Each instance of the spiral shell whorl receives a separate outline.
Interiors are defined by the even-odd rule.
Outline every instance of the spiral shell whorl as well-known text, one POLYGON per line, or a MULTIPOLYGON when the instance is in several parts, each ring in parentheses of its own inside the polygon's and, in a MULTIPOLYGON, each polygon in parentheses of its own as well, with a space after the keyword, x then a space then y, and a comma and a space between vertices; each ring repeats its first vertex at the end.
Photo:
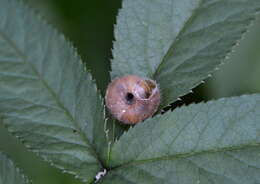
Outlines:
POLYGON ((160 101, 160 94, 158 86, 155 81, 148 79, 144 79, 134 75, 127 75, 116 79, 112 81, 109 85, 107 89, 106 96, 106 105, 112 115, 120 121, 126 124, 135 124, 153 115, 156 111, 159 105, 160 101))

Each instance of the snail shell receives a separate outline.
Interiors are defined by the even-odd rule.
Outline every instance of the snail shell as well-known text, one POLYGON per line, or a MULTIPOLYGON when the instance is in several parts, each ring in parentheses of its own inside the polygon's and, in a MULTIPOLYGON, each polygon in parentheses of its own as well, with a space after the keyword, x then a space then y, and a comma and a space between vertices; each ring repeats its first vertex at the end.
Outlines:
POLYGON ((152 116, 156 112, 158 107, 160 103, 160 94, 158 86, 155 81, 148 79, 144 79, 140 77, 133 75, 129 75, 117 78, 111 82, 108 86, 105 99, 106 101, 106 105, 109 110, 114 117, 120 121, 126 124, 135 124, 148 118, 152 116))

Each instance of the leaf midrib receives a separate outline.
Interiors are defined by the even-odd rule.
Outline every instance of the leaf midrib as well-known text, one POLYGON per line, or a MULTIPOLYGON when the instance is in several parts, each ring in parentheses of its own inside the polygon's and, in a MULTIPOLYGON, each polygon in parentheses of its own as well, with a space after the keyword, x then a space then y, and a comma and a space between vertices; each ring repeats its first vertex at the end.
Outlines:
POLYGON ((253 142, 249 143, 243 144, 237 146, 225 147, 217 149, 203 150, 199 151, 180 153, 172 155, 157 157, 152 158, 148 159, 138 160, 132 160, 126 163, 121 164, 117 166, 115 166, 111 168, 113 171, 119 169, 126 167, 131 166, 139 165, 151 162, 167 160, 184 159, 189 157, 198 155, 203 154, 211 154, 215 153, 233 151, 238 151, 253 148, 258 147, 260 146, 260 142, 256 143, 257 142, 253 142))
MULTIPOLYGON (((22 59, 24 64, 28 64, 32 69, 35 74, 41 82, 54 99, 57 105, 63 110, 65 114, 68 118, 74 125, 77 128, 75 129, 81 130, 79 124, 78 126, 78 122, 76 121, 68 110, 62 103, 59 99, 57 95, 47 83, 39 73, 35 67, 29 62, 28 63, 26 55, 15 45, 15 44, 11 39, 10 40, 6 34, 1 30, 0 31, 0 35, 6 42, 10 44, 10 45, 17 53, 18 57, 20 56, 22 59)), ((79 131, 79 135, 88 146, 89 144, 92 150, 92 156, 96 158, 98 160, 96 152, 93 148, 92 144, 90 143, 85 135, 79 131)))
POLYGON ((155 79, 157 75, 157 74, 160 70, 160 69, 162 66, 165 61, 166 63, 166 59, 171 52, 172 49, 176 47, 176 43, 179 38, 189 25, 191 24, 195 17, 195 15, 198 10, 204 2, 204 0, 200 0, 200 2, 199 2, 197 7, 193 9, 193 10, 190 17, 188 18, 181 29, 178 34, 173 41, 171 45, 165 55, 162 59, 162 60, 159 64, 154 73, 153 78, 155 79))

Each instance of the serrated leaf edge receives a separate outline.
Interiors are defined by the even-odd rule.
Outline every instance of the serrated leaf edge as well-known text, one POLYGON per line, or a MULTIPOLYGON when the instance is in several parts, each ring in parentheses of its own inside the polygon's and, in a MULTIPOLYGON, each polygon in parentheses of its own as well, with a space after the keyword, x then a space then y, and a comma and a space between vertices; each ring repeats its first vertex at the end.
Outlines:
MULTIPOLYGON (((80 65, 81 69, 85 72, 85 75, 90 81, 98 95, 97 95, 100 101, 102 102, 103 110, 105 113, 104 105, 104 101, 101 95, 100 90, 98 90, 96 83, 91 74, 91 72, 86 66, 83 62, 81 57, 79 55, 76 48, 74 47, 73 43, 62 34, 58 31, 58 29, 53 26, 47 21, 38 13, 32 8, 27 4, 23 2, 20 0, 11 0, 10 4, 11 3, 15 4, 20 7, 23 8, 35 16, 35 20, 42 24, 51 28, 51 29, 54 33, 55 34, 60 37, 61 41, 62 41, 67 44, 73 52, 74 56, 78 61, 77 61, 80 65)), ((53 167, 60 169, 62 173, 66 173, 70 174, 74 176, 74 178, 82 180, 83 182, 87 182, 87 180, 80 176, 75 172, 67 170, 63 167, 59 166, 55 164, 50 160, 40 155, 39 151, 31 149, 30 145, 25 144, 23 139, 15 134, 14 132, 10 130, 8 126, 3 122, 4 127, 15 137, 29 150, 34 153, 41 158, 46 162, 47 162, 53 167)), ((91 146, 95 153, 95 156, 100 163, 101 163, 101 159, 97 158, 98 155, 92 144, 88 141, 87 143, 91 146)), ((103 119, 105 123, 105 115, 103 119)), ((0 121, 3 117, 0 116, 0 121)), ((94 181, 94 177, 91 182, 94 181)))
POLYGON ((0 155, 1 155, 7 160, 9 160, 11 165, 24 180, 27 184, 32 184, 32 180, 27 177, 29 176, 26 176, 21 168, 17 166, 11 158, 6 154, 0 151, 0 155))
MULTIPOLYGON (((220 60, 220 63, 212 70, 207 73, 205 78, 200 81, 196 83, 191 87, 188 89, 190 89, 189 91, 178 96, 176 100, 168 103, 168 105, 166 105, 159 110, 159 112, 163 112, 162 110, 167 107, 171 106, 171 104, 179 100, 183 100, 180 98, 193 92, 192 88, 193 89, 198 86, 205 83, 205 79, 206 80, 212 77, 213 73, 214 73, 219 70, 222 65, 226 64, 226 63, 229 58, 231 54, 231 53, 235 52, 235 49, 245 37, 245 36, 249 31, 251 29, 249 29, 255 22, 257 14, 259 14, 260 13, 260 9, 256 8, 254 14, 253 12, 253 17, 248 23, 246 27, 245 25, 244 31, 240 32, 242 33, 239 39, 236 40, 233 44, 228 50, 225 54, 225 55, 222 59, 218 59, 220 60)), ((156 72, 155 72, 153 76, 153 78, 155 78, 156 72)))
MULTIPOLYGON (((244 147, 244 145, 240 145, 242 146, 233 146, 232 149, 226 148, 219 149, 215 150, 207 151, 200 151, 196 152, 186 153, 177 154, 173 156, 166 156, 158 157, 150 159, 140 160, 135 161, 133 160, 127 162, 111 168, 112 170, 128 166, 134 164, 141 164, 145 162, 163 160, 167 160, 171 158, 182 158, 188 156, 192 156, 198 154, 205 153, 203 152, 211 153, 215 153, 223 151, 231 151, 240 149, 244 147)), ((229 99, 230 100, 237 98, 241 98, 250 96, 255 95, 260 95, 260 94, 255 93, 253 94, 246 94, 238 96, 232 97, 226 97, 217 99, 213 99, 213 100, 196 103, 195 102, 188 105, 184 105, 180 107, 178 107, 174 110, 180 110, 187 107, 191 107, 195 106, 199 104, 211 104, 229 99)), ((149 123, 149 121, 154 119, 155 118, 159 118, 168 114, 172 113, 174 111, 168 111, 164 114, 159 114, 151 118, 147 119, 143 122, 140 123, 135 126, 131 126, 128 131, 125 131, 122 135, 122 137, 126 135, 129 132, 133 131, 134 128, 139 128, 139 126, 146 126, 143 124, 149 123)), ((250 146, 252 147, 256 146, 260 146, 260 142, 259 144, 252 143, 250 144, 246 144, 246 146, 250 146)), ((113 145, 119 144, 119 141, 121 140, 116 140, 114 144, 113 145)))

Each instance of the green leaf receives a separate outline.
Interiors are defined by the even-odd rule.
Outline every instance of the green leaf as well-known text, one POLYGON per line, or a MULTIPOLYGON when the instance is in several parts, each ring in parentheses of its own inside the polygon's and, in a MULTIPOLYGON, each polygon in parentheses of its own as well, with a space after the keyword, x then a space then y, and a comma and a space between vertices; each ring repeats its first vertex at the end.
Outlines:
POLYGON ((3 154, 0 151, 0 184, 28 184, 29 182, 27 178, 21 173, 19 169, 15 167, 14 163, 3 154))
POLYGON ((226 56, 241 37, 246 30, 251 20, 255 18, 256 11, 260 9, 260 0, 164 0, 124 0, 122 9, 118 17, 115 33, 116 40, 113 53, 114 57, 112 64, 112 77, 115 77, 127 74, 134 74, 155 79, 160 85, 162 93, 162 101, 161 108, 176 100, 177 98, 186 94, 216 69, 217 66, 221 64, 226 56))
POLYGON ((182 184, 199 183, 204 184, 209 183, 234 184, 232 183, 251 184, 260 183, 260 177, 259 173, 260 167, 260 95, 250 95, 223 99, 206 103, 196 104, 177 109, 173 112, 168 112, 163 115, 159 115, 152 119, 149 119, 131 129, 121 137, 119 141, 114 144, 111 153, 111 161, 110 165, 112 169, 105 179, 103 183, 107 183, 112 179, 114 184, 151 183, 169 183, 182 184))
POLYGON ((104 130, 104 109, 103 102, 90 75, 85 69, 80 59, 70 44, 60 35, 48 25, 41 22, 39 18, 27 8, 13 0, 0 0, 0 109, 0 116, 10 132, 14 134, 22 140, 26 146, 57 167, 76 175, 85 181, 92 181, 94 177, 101 167, 99 160, 107 155, 107 142, 104 130))

